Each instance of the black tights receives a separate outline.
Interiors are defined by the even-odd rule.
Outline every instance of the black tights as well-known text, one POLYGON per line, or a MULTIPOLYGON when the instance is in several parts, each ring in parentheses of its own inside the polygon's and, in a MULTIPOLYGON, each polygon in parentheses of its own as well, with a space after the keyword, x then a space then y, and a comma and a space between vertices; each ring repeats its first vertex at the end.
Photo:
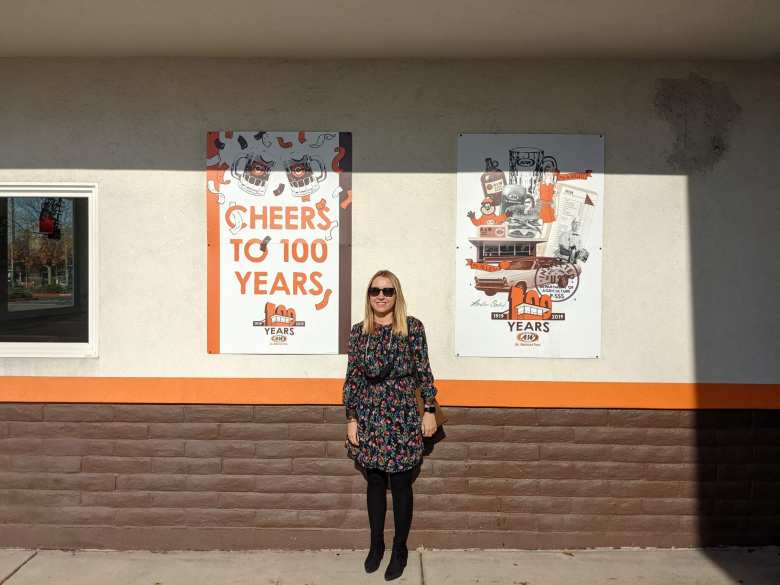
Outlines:
POLYGON ((388 485, 388 475, 392 496, 395 531, 393 543, 399 545, 405 545, 411 526, 413 510, 412 469, 406 471, 389 473, 383 470, 372 468, 366 468, 367 484, 367 506, 372 540, 379 540, 383 538, 386 510, 386 492, 388 485))

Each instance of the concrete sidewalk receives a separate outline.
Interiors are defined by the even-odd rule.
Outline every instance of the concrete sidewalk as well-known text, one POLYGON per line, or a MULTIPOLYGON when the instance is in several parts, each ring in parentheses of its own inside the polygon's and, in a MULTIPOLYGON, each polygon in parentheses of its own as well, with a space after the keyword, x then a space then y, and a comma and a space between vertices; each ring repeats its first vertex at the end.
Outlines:
MULTIPOLYGON (((599 549, 564 551, 467 550, 410 550, 409 561, 403 576, 394 582, 431 585, 501 584, 512 585, 776 585, 780 584, 780 547, 685 549, 599 549)), ((0 585, 331 585, 384 583, 383 573, 390 555, 387 551, 379 571, 366 575, 362 566, 366 551, 344 550, 307 551, 201 552, 166 552, 71 551, 0 549, 0 585)))

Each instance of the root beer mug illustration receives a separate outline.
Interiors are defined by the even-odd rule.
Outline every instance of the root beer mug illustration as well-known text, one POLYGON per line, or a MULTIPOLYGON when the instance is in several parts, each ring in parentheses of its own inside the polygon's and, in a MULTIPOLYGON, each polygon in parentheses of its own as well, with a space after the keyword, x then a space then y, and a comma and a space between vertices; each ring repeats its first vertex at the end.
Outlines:
POLYGON ((294 196, 302 197, 304 201, 308 201, 311 194, 319 189, 319 183, 326 179, 327 172, 322 162, 318 159, 307 154, 299 158, 291 158, 287 160, 286 165, 287 178, 294 196), (315 177, 312 168, 312 162, 318 167, 319 174, 315 177))
POLYGON ((543 150, 535 148, 520 147, 509 150, 509 179, 510 183, 523 186, 529 194, 538 194, 538 188, 543 178, 544 171, 551 169, 557 170, 557 162, 555 158, 549 155, 545 156, 543 150))
POLYGON ((276 161, 267 161, 259 154, 255 155, 247 154, 236 159, 231 166, 231 173, 238 181, 239 187, 244 191, 252 195, 261 196, 265 195, 271 171, 276 161))

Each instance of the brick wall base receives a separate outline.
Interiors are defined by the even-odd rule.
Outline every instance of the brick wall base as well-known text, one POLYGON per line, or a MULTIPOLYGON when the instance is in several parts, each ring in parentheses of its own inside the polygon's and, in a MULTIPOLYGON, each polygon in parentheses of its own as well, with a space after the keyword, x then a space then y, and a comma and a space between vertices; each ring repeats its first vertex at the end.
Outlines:
MULTIPOLYGON (((0 547, 148 549, 286 549, 365 548, 369 545, 364 478, 345 453, 342 406, 187 406, 71 404, 0 404, 0 547)), ((447 436, 423 462, 414 484, 415 512, 408 546, 436 548, 579 548, 599 546, 692 546, 780 544, 780 411, 448 408, 447 436)), ((389 491, 386 542, 393 538, 392 500, 389 491)))

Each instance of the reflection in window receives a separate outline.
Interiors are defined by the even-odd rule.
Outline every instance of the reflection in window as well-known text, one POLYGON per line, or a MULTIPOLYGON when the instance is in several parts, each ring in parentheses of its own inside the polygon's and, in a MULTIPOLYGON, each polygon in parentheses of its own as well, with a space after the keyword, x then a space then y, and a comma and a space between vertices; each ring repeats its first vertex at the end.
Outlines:
POLYGON ((43 198, 8 198, 8 312, 69 307, 74 306, 74 257, 73 200, 62 198, 43 198))
POLYGON ((0 342, 39 342, 88 343, 88 199, 84 197, 18 196, 0 196, 0 275, 5 274, 0 280, 0 342))

